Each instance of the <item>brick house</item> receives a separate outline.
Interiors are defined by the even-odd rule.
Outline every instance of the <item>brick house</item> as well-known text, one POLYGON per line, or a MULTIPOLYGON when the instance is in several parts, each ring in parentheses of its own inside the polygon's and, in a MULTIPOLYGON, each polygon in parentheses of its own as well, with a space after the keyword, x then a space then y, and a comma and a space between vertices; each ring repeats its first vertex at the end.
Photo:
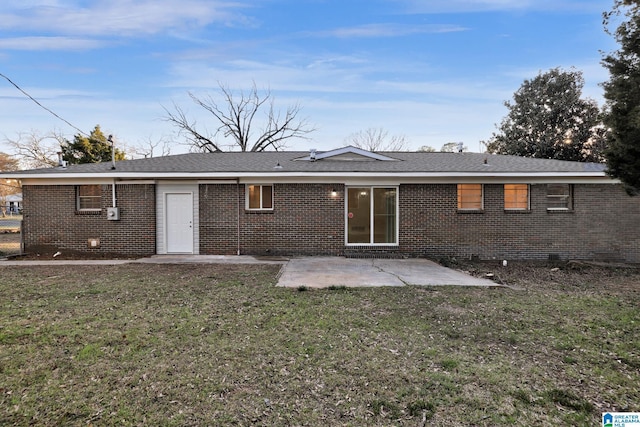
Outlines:
POLYGON ((4 213, 8 215, 20 214, 22 210, 22 193, 17 193, 15 194, 10 194, 4 197, 4 213))
POLYGON ((193 254, 310 255, 455 257, 486 259, 611 259, 640 263, 640 198, 629 197, 618 182, 605 175, 604 165, 473 153, 370 152, 350 147, 325 152, 193 153, 165 157, 14 172, 2 174, 23 182, 23 233, 26 252, 68 250, 140 256, 175 253, 193 254))

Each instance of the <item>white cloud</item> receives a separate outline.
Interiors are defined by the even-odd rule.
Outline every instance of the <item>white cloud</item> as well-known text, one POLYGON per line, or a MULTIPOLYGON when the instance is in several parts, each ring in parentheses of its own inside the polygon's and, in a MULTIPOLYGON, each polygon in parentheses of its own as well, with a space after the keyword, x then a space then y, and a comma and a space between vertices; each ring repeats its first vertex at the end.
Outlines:
POLYGON ((397 37, 415 34, 426 33, 442 33, 466 31, 468 28, 452 25, 419 25, 421 26, 387 23, 382 24, 370 24, 352 27, 338 28, 330 30, 312 33, 308 33, 308 35, 326 37, 351 38, 393 37, 397 37))
POLYGON ((344 55, 309 57, 302 59, 282 55, 279 62, 275 62, 241 59, 219 62, 214 65, 198 61, 174 62, 171 72, 171 79, 166 83, 166 87, 181 88, 197 92, 217 89, 219 82, 235 90, 246 90, 254 81, 259 88, 268 88, 285 93, 315 94, 315 96, 330 96, 340 100, 349 98, 382 97, 389 100, 410 98, 472 100, 493 100, 499 105, 513 94, 512 84, 518 80, 499 76, 494 79, 482 81, 475 78, 436 77, 430 78, 430 64, 412 60, 392 61, 378 61, 374 58, 344 55))
POLYGON ((608 6, 603 5, 601 0, 431 0, 427 1, 421 0, 392 0, 403 8, 405 13, 427 14, 428 13, 465 13, 495 11, 522 11, 526 10, 549 11, 568 11, 576 13, 586 13, 602 11, 608 6))
MULTIPOLYGON (((339 147, 348 134, 369 127, 383 127, 393 134, 404 134, 411 142, 412 149, 426 144, 438 149, 446 142, 463 141, 477 152, 479 139, 487 139, 504 114, 503 101, 510 98, 519 85, 519 80, 502 76, 486 81, 476 79, 448 78, 421 79, 416 75, 395 79, 391 78, 389 72, 397 69, 420 70, 428 69, 427 64, 412 63, 408 61, 390 64, 361 57, 336 54, 306 58, 306 62, 297 58, 279 58, 280 62, 261 62, 253 60, 240 60, 221 62, 214 65, 197 62, 182 62, 174 65, 172 72, 173 80, 166 85, 174 89, 174 102, 189 111, 189 115, 202 124, 207 123, 207 118, 186 96, 186 90, 192 90, 199 96, 211 95, 216 99, 218 80, 234 90, 246 90, 253 80, 259 89, 270 87, 278 109, 297 103, 303 108, 302 115, 308 118, 318 130, 311 135, 313 140, 294 142, 290 149, 306 149, 314 145, 318 150, 339 147)), ((165 107, 171 107, 171 102, 166 102, 165 107)))
MULTIPOLYGON (((415 149, 425 144, 438 148, 449 141, 463 141, 477 151, 477 140, 489 138, 494 126, 507 113, 502 101, 509 100, 525 78, 533 78, 541 70, 576 62, 576 68, 585 71, 585 95, 597 98, 598 82, 606 79, 606 71, 599 67, 595 45, 587 57, 563 47, 562 32, 558 37, 558 46, 549 46, 549 52, 565 49, 557 55, 525 58, 506 51, 485 70, 481 61, 471 57, 467 68, 463 50, 446 43, 450 37, 434 37, 434 44, 414 35, 468 30, 455 24, 459 18, 474 27, 474 32, 456 34, 459 42, 474 36, 483 19, 474 22, 466 17, 435 17, 440 22, 453 22, 453 26, 429 24, 435 21, 416 16, 406 25, 394 24, 398 16, 362 13, 359 20, 344 19, 341 24, 324 23, 326 31, 303 31, 314 26, 298 21, 315 17, 296 15, 278 0, 11 0, 0 1, 0 54, 8 74, 44 105, 87 132, 97 124, 129 144, 149 136, 171 134, 174 128, 160 119, 173 100, 194 115, 199 124, 212 124, 189 99, 187 90, 215 96, 219 81, 234 90, 247 90, 254 80, 259 89, 271 89, 278 109, 297 103, 318 131, 312 135, 314 141, 293 142, 291 149, 336 148, 348 134, 369 127, 385 127, 392 134, 406 134, 415 149), (263 31, 224 31, 223 26, 256 26, 247 13, 265 21, 263 31), (120 49, 107 49, 96 63, 82 51, 106 45, 120 49), (290 26, 267 21, 275 12, 297 25, 290 26), (116 64, 108 73, 98 68, 104 59, 116 64), (95 72, 95 78, 77 79, 79 72, 95 72), (61 49, 82 52, 65 56, 61 49), (39 52, 44 49, 55 52, 47 57, 39 52), (132 71, 133 64, 146 64, 132 71), (457 55, 450 64, 450 53, 457 55)), ((595 0, 384 0, 393 12, 410 13, 512 11, 526 15, 528 11, 577 9, 568 19, 579 19, 583 10, 595 10, 595 0)), ((0 112, 6 133, 35 127, 44 132, 60 127, 71 135, 76 132, 7 85, 0 85, 0 112)), ((583 32, 570 36, 591 39, 594 25, 585 25, 583 32)), ((603 0, 597 0, 597 11, 591 21, 598 22, 603 0)), ((486 48, 501 49, 511 43, 497 43, 486 48)), ((531 45, 517 46, 518 53, 531 45)))
POLYGON ((192 90, 205 88, 216 89, 219 82, 235 90, 247 89, 254 81, 259 88, 266 88, 294 92, 301 92, 306 91, 318 93, 351 92, 357 92, 362 81, 361 72, 356 68, 339 68, 331 65, 312 61, 312 68, 301 65, 282 63, 270 63, 238 59, 214 65, 197 62, 182 62, 174 64, 171 71, 172 77, 171 81, 167 82, 167 87, 186 88, 192 90))
MULTIPOLYGON (((47 100, 60 99, 96 98, 104 96, 104 94, 97 92, 79 91, 81 90, 55 88, 33 87, 22 87, 23 90, 28 93, 34 98, 39 101, 47 100)), ((3 87, 0 88, 0 98, 14 98, 27 101, 32 104, 33 102, 16 90, 13 86, 9 85, 5 86, 3 83, 3 87)), ((33 104, 35 108, 37 104, 33 104)))
POLYGON ((154 34, 170 30, 188 30, 194 27, 202 27, 216 22, 228 25, 243 18, 233 11, 239 8, 238 4, 207 0, 121 0, 99 1, 82 2, 66 0, 62 1, 39 2, 25 7, 13 7, 0 13, 0 29, 8 30, 63 34, 68 35, 103 36, 124 36, 154 34))
POLYGON ((76 50, 87 50, 102 47, 108 43, 99 40, 65 37, 18 37, 16 38, 10 38, 0 39, 0 49, 15 50, 76 50))
POLYGON ((410 148, 415 150, 424 145, 439 149, 443 144, 453 141, 463 141, 471 151, 479 151, 479 141, 490 137, 495 125, 505 114, 504 108, 500 103, 482 102, 461 104, 457 102, 435 102, 426 98, 421 101, 396 100, 364 102, 338 102, 330 100, 304 99, 300 100, 304 108, 302 112, 312 120, 316 117, 321 119, 313 123, 319 128, 312 136, 313 142, 296 142, 294 149, 304 149, 314 146, 319 149, 329 149, 341 146, 347 136, 351 133, 371 127, 381 127, 388 130, 390 134, 401 134, 406 136, 410 143, 410 148))

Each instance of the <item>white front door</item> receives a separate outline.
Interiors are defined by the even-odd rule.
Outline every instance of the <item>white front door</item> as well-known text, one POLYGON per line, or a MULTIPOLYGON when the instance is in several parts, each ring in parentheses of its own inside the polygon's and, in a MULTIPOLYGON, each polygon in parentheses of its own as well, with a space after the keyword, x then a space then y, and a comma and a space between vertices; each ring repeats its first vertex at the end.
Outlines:
POLYGON ((192 193, 165 193, 166 233, 166 247, 167 253, 193 253, 194 240, 193 229, 193 197, 192 193))

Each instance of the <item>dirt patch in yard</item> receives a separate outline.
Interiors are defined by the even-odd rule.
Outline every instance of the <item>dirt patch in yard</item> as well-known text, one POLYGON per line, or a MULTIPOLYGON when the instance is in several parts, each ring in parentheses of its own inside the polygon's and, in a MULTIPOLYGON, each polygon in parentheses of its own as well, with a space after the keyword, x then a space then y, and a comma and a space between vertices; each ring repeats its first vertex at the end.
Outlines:
POLYGON ((631 264, 582 261, 552 262, 529 262, 525 261, 515 262, 511 261, 506 267, 496 262, 461 262, 447 266, 478 277, 488 278, 499 284, 522 290, 537 290, 559 292, 609 293, 618 295, 627 294, 640 295, 640 264, 631 264))
POLYGON ((11 255, 11 260, 22 260, 29 261, 46 260, 48 261, 53 259, 58 260, 99 260, 122 259, 134 259, 143 258, 143 255, 136 256, 117 253, 99 252, 87 252, 68 249, 53 250, 44 246, 41 250, 36 249, 28 253, 11 255))
POLYGON ((14 232, 0 232, 0 256, 10 257, 13 260, 27 260, 31 261, 40 260, 49 260, 53 259, 60 260, 121 259, 134 259, 143 257, 137 256, 114 253, 80 251, 68 249, 58 249, 55 247, 44 245, 40 247, 32 247, 29 253, 20 254, 21 250, 20 246, 21 240, 21 234, 14 232))
POLYGON ((20 253, 20 249, 21 235, 19 232, 15 232, 6 230, 0 230, 0 257, 2 256, 18 254, 20 253))

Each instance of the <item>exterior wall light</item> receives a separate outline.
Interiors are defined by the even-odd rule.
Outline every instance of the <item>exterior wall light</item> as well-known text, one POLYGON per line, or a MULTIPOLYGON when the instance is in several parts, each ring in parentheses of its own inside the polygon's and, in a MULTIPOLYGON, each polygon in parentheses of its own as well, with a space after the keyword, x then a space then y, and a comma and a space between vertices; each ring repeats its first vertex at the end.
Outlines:
POLYGON ((335 197, 337 196, 337 192, 335 188, 334 187, 331 191, 331 197, 335 197))

